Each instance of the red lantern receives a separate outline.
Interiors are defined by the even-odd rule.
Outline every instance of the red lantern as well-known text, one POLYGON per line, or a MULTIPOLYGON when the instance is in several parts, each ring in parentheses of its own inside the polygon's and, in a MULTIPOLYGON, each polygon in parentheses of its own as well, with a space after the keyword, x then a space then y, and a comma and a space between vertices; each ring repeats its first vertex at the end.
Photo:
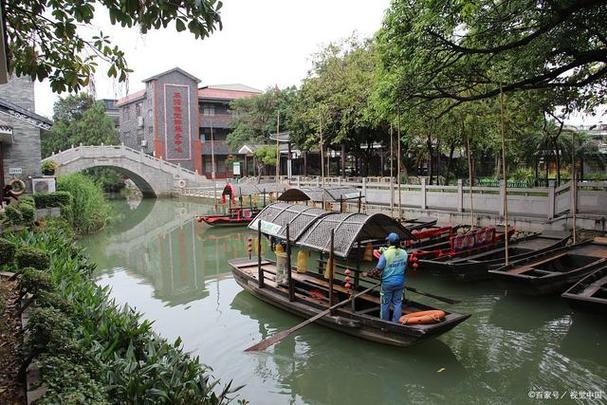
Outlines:
POLYGON ((349 276, 346 276, 344 280, 347 286, 350 282, 351 280, 351 278, 349 276))
POLYGON ((351 288, 351 284, 350 283, 346 283, 345 286, 345 288, 350 289, 351 288))
POLYGON ((350 276, 351 272, 349 269, 346 269, 345 272, 344 272, 346 276, 350 276))

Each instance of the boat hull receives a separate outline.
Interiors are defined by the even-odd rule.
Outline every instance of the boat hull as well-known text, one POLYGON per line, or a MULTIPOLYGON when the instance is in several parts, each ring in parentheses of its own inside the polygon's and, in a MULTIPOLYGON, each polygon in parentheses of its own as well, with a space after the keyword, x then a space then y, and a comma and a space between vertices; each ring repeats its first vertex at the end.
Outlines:
POLYGON ((568 289, 562 296, 573 309, 603 315, 607 315, 607 266, 590 274, 568 289))
MULTIPOLYGON (((449 314, 446 319, 438 324, 407 326, 384 321, 362 314, 353 314, 347 311, 336 309, 334 316, 324 316, 317 321, 318 324, 349 335, 382 344, 400 347, 406 347, 440 335, 447 332, 470 317, 471 315, 449 314)), ((290 302, 287 295, 278 288, 266 285, 260 288, 256 279, 241 271, 231 263, 233 268, 232 272, 237 283, 245 290, 264 302, 302 318, 309 318, 327 309, 327 307, 307 300, 300 299, 290 302)))

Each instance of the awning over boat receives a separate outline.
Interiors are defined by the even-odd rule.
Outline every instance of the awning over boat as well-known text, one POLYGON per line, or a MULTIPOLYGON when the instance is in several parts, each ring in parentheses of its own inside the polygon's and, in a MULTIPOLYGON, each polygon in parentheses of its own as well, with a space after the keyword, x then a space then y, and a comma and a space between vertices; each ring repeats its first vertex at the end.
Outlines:
POLYGON ((248 184, 250 183, 237 183, 235 184, 229 183, 224 187, 223 194, 226 195, 232 195, 232 192, 236 198, 237 197, 253 195, 274 192, 281 192, 285 190, 286 186, 282 184, 276 183, 248 184))
POLYGON ((334 244, 334 254, 340 257, 347 257, 357 242, 365 243, 369 241, 383 240, 391 232, 395 232, 403 239, 413 239, 411 233, 400 223, 394 219, 384 214, 376 214, 370 215, 358 213, 335 213, 302 205, 295 205, 283 202, 277 202, 264 208, 249 226, 250 229, 257 230, 260 223, 262 233, 282 239, 286 239, 286 225, 289 224, 289 240, 297 246, 306 247, 318 251, 329 252, 331 231, 335 229, 334 244))
POLYGON ((333 202, 346 201, 361 198, 361 193, 359 189, 348 187, 337 187, 335 188, 290 188, 278 197, 278 200, 291 202, 300 201, 327 202, 333 202))
POLYGON ((295 205, 283 202, 277 202, 266 207, 257 215, 255 219, 249 226, 250 229, 257 230, 259 221, 261 221, 262 231, 265 234, 277 237, 282 239, 286 239, 286 225, 289 224, 289 240, 293 242, 297 241, 306 230, 316 221, 321 217, 329 214, 329 212, 318 208, 309 207, 304 205, 295 205))
POLYGON ((296 244, 300 246, 324 252, 330 252, 330 234, 334 229, 334 255, 346 258, 354 246, 359 242, 364 243, 371 241, 383 240, 391 232, 397 233, 401 239, 414 239, 411 233, 400 223, 394 219, 384 214, 378 213, 370 215, 358 213, 332 213, 318 219, 301 237, 296 244))

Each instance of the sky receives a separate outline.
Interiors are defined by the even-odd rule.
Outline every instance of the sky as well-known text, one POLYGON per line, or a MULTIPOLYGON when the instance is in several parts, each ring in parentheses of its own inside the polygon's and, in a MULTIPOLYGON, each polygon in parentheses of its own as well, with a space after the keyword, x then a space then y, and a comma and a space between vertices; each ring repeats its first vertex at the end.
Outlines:
MULTIPOLYGON (((86 35, 92 35, 100 30, 125 52, 129 67, 135 71, 129 75, 128 85, 120 84, 106 76, 107 66, 100 63, 95 76, 94 85, 96 98, 119 98, 131 92, 143 89, 143 79, 177 66, 201 79, 201 85, 214 84, 242 83, 262 90, 277 85, 281 88, 292 85, 298 85, 311 67, 310 56, 332 41, 338 41, 351 35, 355 32, 363 37, 371 36, 380 28, 385 10, 389 7, 390 0, 223 0, 224 5, 221 11, 223 30, 217 31, 204 40, 197 40, 187 31, 177 33, 173 26, 143 35, 136 29, 129 29, 111 25, 106 11, 99 6, 92 27, 82 27, 81 32, 86 35)), ((51 91, 47 82, 36 82, 36 113, 51 117, 54 103, 59 97, 51 91)))

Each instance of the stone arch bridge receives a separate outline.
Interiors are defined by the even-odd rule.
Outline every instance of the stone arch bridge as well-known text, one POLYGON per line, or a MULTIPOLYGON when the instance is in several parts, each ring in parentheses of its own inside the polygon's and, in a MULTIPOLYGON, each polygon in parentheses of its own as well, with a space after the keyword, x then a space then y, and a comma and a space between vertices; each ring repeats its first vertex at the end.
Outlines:
POLYGON ((109 167, 123 174, 134 182, 145 196, 150 197, 167 196, 173 192, 184 188, 208 186, 212 184, 206 177, 177 165, 122 145, 81 146, 81 145, 52 155, 42 161, 52 160, 58 164, 57 174, 68 174, 96 167, 109 167))

